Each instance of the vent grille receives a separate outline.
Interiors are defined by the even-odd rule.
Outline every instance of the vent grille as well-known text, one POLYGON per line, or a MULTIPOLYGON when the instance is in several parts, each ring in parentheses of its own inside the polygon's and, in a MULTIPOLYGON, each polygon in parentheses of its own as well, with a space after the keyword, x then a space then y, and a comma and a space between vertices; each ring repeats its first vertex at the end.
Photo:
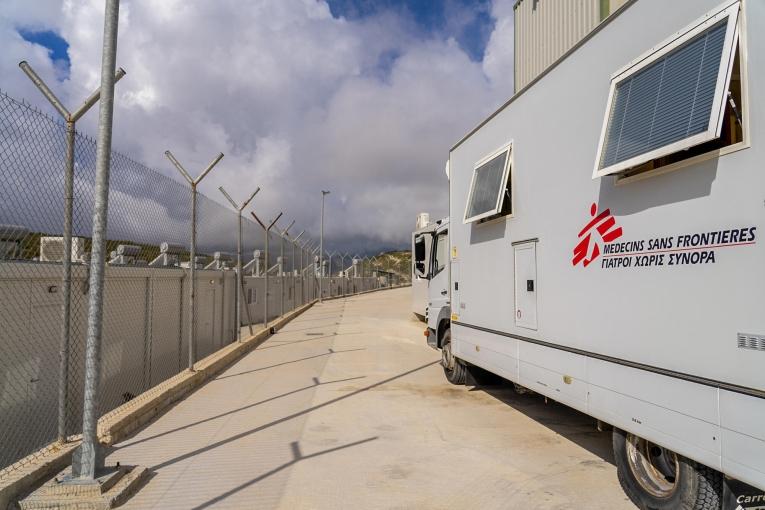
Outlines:
POLYGON ((738 333, 737 338, 737 343, 739 348, 756 350, 765 351, 765 335, 757 335, 741 333, 738 333))

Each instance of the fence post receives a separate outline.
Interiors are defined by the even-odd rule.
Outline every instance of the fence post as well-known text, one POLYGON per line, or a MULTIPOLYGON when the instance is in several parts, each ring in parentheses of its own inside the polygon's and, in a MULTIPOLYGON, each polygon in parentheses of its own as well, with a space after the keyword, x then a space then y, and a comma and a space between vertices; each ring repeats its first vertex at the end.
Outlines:
POLYGON ((189 323, 189 356, 188 369, 193 372, 196 355, 195 328, 195 307, 194 303, 195 295, 196 244, 196 214, 197 186, 219 161, 224 157, 223 153, 219 153, 207 167, 196 179, 192 179, 188 173, 172 154, 168 149, 165 154, 191 186, 191 236, 189 270, 190 280, 189 284, 190 290, 190 301, 189 308, 190 312, 189 323))
POLYGON ((267 226, 259 219, 255 213, 251 211, 250 213, 260 226, 263 228, 265 237, 265 269, 264 292, 265 296, 264 303, 264 328, 268 330, 268 285, 270 268, 269 267, 269 243, 270 231, 283 214, 282 212, 279 213, 269 226, 267 226))
POLYGON ((280 265, 281 291, 281 298, 280 315, 283 316, 284 314, 284 296, 285 282, 284 259, 284 238, 287 234, 289 229, 295 224, 295 220, 294 219, 281 233, 277 227, 280 239, 280 257, 281 261, 280 265))
POLYGON ((323 247, 324 221, 324 204, 325 196, 331 192, 329 191, 321 190, 322 198, 320 232, 320 241, 319 264, 320 271, 319 280, 319 302, 321 303, 323 298, 322 285, 322 276, 321 272, 323 272, 323 256, 324 252, 323 247))
MULTIPOLYGON (((238 213, 237 259, 237 280, 236 284, 238 289, 235 295, 237 337, 237 341, 241 342, 241 301, 245 298, 243 288, 241 255, 242 249, 242 212, 260 190, 259 186, 240 207, 234 201, 221 185, 219 189, 238 213)), ((249 327, 250 334, 253 335, 252 325, 250 322, 249 327)))
MULTIPOLYGON (((70 113, 44 82, 26 61, 22 61, 18 65, 64 119, 66 124, 66 155, 64 173, 64 211, 62 269, 62 323, 59 347, 58 427, 58 441, 62 443, 67 442, 67 431, 68 413, 67 409, 69 378, 69 355, 71 318, 71 264, 73 213, 75 143, 76 123, 100 98, 100 88, 91 94, 75 113, 70 113)), ((119 81, 125 74, 124 69, 118 68, 115 74, 114 82, 119 81)))
POLYGON ((81 480, 85 483, 94 483, 96 473, 104 468, 104 458, 97 436, 97 426, 99 407, 98 395, 100 372, 105 257, 112 127, 119 7, 119 0, 106 0, 103 44, 98 132, 91 257, 90 287, 86 349, 86 365, 84 386, 83 425, 82 443, 73 458, 72 469, 73 478, 81 480))
POLYGON ((301 283, 301 297, 300 301, 301 305, 303 304, 302 283, 302 274, 298 273, 296 276, 295 265, 295 251, 296 245, 301 236, 306 232, 303 230, 293 239, 291 240, 292 246, 292 254, 291 267, 292 271, 293 299, 293 303, 297 308, 297 292, 296 283, 298 280, 298 276, 301 283))

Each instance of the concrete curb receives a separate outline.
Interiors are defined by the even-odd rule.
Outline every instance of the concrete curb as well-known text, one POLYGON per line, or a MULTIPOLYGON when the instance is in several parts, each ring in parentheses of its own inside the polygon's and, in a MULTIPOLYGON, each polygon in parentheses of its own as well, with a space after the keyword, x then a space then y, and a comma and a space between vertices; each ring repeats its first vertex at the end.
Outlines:
MULTIPOLYGON (((150 389, 100 418, 98 425, 99 441, 107 447, 127 437, 133 432, 156 417, 177 401, 181 399, 214 377, 234 362, 257 347, 270 337, 272 330, 278 330, 319 301, 314 300, 269 323, 269 327, 258 332, 241 342, 235 342, 224 347, 196 363, 194 372, 186 370, 150 389)), ((11 474, 6 478, 0 478, 0 510, 11 509, 11 505, 18 497, 28 493, 45 480, 60 472, 70 464, 73 452, 80 445, 81 436, 73 436, 66 444, 52 443, 3 470, 11 474)))

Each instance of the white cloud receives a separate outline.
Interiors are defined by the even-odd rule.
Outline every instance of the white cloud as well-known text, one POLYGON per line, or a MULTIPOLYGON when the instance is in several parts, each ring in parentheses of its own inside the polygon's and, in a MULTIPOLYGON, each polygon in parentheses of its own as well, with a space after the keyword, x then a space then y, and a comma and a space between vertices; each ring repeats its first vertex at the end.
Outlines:
POLYGON ((496 22, 494 30, 491 35, 485 51, 483 66, 484 71, 491 80, 495 89, 506 92, 508 99, 514 89, 514 34, 513 7, 515 0, 494 0, 492 6, 491 13, 496 22))
MULTIPOLYGON (((417 212, 430 211, 436 218, 447 213, 447 183, 442 169, 451 145, 512 93, 512 0, 495 0, 490 11, 497 20, 482 62, 475 62, 452 40, 415 33, 411 25, 388 12, 356 21, 334 18, 325 2, 312 0, 285 0, 192 2, 160 0, 122 0, 117 63, 129 73, 117 86, 114 147, 172 177, 176 172, 162 154, 169 148, 194 176, 220 151, 227 155, 199 188, 209 197, 222 201, 216 188, 224 184, 239 201, 258 185, 263 188, 253 204, 263 218, 284 209, 286 221, 296 217, 298 226, 318 235, 320 189, 328 189, 326 233, 329 240, 369 248, 397 245, 406 246, 417 212), (389 69, 381 69, 378 63, 391 55, 397 55, 389 69)), ((14 66, 24 57, 49 81, 56 75, 45 50, 22 40, 15 32, 16 25, 33 25, 57 30, 70 43, 71 78, 57 88, 73 107, 99 85, 103 0, 69 0, 42 5, 15 0, 0 21, 0 43, 9 48, 0 65, 0 87, 43 106, 45 102, 14 66)), ((95 135, 96 109, 80 122, 80 129, 95 135)))

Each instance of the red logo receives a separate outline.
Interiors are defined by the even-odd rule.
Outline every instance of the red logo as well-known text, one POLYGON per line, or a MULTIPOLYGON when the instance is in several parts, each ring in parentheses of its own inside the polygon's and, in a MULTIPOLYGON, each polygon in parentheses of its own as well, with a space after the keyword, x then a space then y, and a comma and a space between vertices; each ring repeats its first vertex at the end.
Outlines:
POLYGON ((609 209, 604 210, 598 214, 597 205, 593 203, 590 209, 590 214, 593 218, 578 234, 580 240, 574 249, 572 263, 575 266, 581 262, 585 268, 601 254, 599 243, 593 240, 591 231, 594 227, 601 239, 605 243, 611 242, 621 237, 623 232, 621 227, 616 226, 616 222, 609 209))

